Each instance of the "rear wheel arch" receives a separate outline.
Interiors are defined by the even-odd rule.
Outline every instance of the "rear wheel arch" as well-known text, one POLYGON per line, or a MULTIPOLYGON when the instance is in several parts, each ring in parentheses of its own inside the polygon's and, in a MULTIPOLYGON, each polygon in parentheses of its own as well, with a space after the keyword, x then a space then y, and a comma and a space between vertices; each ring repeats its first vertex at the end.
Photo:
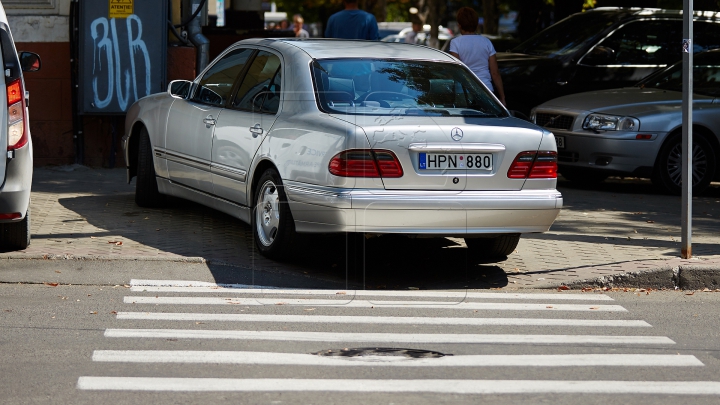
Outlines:
POLYGON ((254 169, 253 174, 252 180, 250 184, 248 204, 251 208, 255 202, 255 191, 257 187, 257 183, 267 169, 275 169, 279 174, 280 172, 277 167, 271 160, 263 159, 258 163, 254 169))
POLYGON ((138 165, 139 144, 140 134, 143 128, 147 128, 143 125, 145 124, 139 121, 133 124, 128 141, 127 160, 128 158, 127 165, 129 172, 128 180, 130 180, 137 175, 138 165))

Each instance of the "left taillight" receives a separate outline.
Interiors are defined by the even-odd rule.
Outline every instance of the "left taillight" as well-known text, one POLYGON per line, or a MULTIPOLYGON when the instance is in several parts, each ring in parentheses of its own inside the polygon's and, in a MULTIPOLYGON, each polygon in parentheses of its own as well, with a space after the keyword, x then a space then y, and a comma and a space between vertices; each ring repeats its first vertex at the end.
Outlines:
POLYGON ((331 159, 328 168, 331 174, 342 177, 371 177, 398 178, 403 176, 403 169, 397 157, 392 151, 386 150, 376 150, 355 149, 343 151, 337 154, 331 159))
POLYGON ((24 99, 24 91, 21 79, 17 79, 6 86, 7 94, 8 116, 8 150, 14 150, 22 147, 28 142, 26 126, 24 99))
POLYGON ((540 179, 557 178, 557 152, 553 151, 526 151, 518 154, 512 164, 507 173, 508 178, 519 179, 540 179))

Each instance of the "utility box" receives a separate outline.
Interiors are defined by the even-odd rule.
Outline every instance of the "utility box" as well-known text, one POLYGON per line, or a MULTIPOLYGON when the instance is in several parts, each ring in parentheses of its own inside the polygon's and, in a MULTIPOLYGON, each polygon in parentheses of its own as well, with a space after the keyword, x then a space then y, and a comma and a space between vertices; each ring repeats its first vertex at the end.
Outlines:
POLYGON ((166 90, 166 71, 168 19, 168 0, 80 0, 79 47, 78 101, 80 114, 124 114, 129 106, 139 99, 148 95, 166 90))

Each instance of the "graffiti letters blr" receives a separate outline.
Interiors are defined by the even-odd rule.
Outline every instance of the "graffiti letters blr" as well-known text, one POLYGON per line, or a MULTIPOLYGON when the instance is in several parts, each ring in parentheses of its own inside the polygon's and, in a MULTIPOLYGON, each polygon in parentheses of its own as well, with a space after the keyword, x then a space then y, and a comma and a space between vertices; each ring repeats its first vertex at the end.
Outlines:
POLYGON ((130 103, 150 94, 151 88, 151 59, 146 45, 142 38, 142 22, 140 18, 133 14, 126 19, 127 41, 119 36, 117 27, 116 18, 109 20, 105 17, 95 18, 90 27, 90 33, 93 40, 93 59, 92 84, 94 100, 93 106, 98 109, 106 108, 116 99, 121 110, 125 111, 130 103), (144 76, 142 71, 144 66, 144 76))

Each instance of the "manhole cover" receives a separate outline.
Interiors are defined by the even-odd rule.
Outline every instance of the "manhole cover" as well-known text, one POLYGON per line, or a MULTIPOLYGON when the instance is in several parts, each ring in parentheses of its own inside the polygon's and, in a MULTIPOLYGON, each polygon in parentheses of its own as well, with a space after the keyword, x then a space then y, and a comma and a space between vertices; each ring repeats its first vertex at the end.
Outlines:
POLYGON ((313 353, 321 356, 359 358, 372 358, 377 359, 380 357, 387 358, 387 360, 402 359, 437 358, 448 356, 452 356, 452 354, 446 354, 436 351, 402 348, 345 348, 341 349, 331 349, 313 353))

